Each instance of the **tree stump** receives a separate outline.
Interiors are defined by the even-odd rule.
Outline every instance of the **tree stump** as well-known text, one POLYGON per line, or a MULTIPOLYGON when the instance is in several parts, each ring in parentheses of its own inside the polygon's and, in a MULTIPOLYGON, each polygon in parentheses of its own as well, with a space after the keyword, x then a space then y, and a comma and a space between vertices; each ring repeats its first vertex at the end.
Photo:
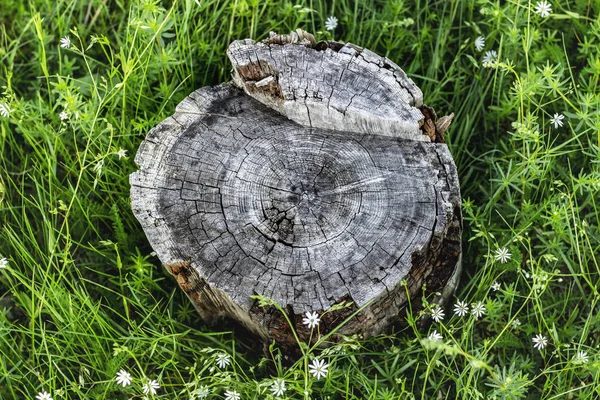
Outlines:
POLYGON ((294 339, 282 315, 271 308, 261 308, 250 296, 259 294, 272 299, 285 308, 301 340, 310 338, 310 329, 302 324, 303 314, 311 310, 321 314, 342 301, 352 301, 353 306, 324 314, 319 328, 322 335, 330 331, 355 310, 365 307, 338 332, 368 336, 380 333, 399 321, 410 297, 412 307, 419 307, 422 296, 444 291, 447 296, 455 287, 460 265, 462 227, 459 186, 455 165, 442 136, 452 117, 436 118, 432 109, 422 104, 422 92, 395 63, 357 45, 314 41, 313 36, 300 30, 289 35, 273 35, 261 43, 249 39, 233 42, 227 51, 233 66, 233 83, 198 89, 178 105, 175 114, 150 131, 140 147, 135 160, 141 169, 131 175, 131 205, 161 263, 173 274, 204 320, 212 324, 222 317, 231 318, 268 343, 274 339, 284 346, 294 346, 294 339))

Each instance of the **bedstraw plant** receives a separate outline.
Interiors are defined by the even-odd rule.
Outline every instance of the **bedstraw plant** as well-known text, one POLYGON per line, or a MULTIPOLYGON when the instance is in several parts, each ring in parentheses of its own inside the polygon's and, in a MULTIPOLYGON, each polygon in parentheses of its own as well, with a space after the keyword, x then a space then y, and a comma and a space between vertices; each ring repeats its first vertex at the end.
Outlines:
MULTIPOLYGON (((371 0, 299 1, 217 0, 19 1, 0 0, 0 381, 0 399, 108 399, 150 398, 231 399, 412 399, 584 399, 600 397, 600 259, 600 89, 600 3, 596 1, 371 0), (445 138, 458 167, 463 199, 463 273, 459 290, 443 308, 424 298, 425 310, 409 310, 399 329, 385 336, 345 338, 330 348, 304 347, 302 361, 290 364, 286 354, 272 344, 267 356, 224 323, 221 329, 207 328, 152 252, 130 209, 128 175, 136 170, 135 153, 148 130, 173 113, 175 106, 194 89, 227 81, 231 75, 224 51, 234 38, 265 38, 269 31, 288 32, 300 28, 314 33, 319 40, 350 41, 384 55, 399 64, 424 92, 425 102, 443 114, 456 113, 445 138)), ((319 314, 310 314, 304 319, 318 335, 319 314)))

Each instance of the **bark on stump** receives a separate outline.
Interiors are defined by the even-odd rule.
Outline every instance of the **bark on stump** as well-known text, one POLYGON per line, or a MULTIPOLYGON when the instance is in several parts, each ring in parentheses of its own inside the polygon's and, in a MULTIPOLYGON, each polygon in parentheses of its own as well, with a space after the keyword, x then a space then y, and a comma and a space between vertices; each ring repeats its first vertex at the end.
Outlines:
POLYGON ((281 315, 272 308, 261 308, 251 297, 257 293, 273 299, 286 309, 301 339, 307 340, 311 331, 301 323, 306 311, 324 312, 341 301, 353 301, 352 307, 327 313, 320 323, 320 334, 327 333, 358 308, 368 305, 338 332, 368 336, 383 332, 400 320, 410 295, 412 308, 420 306, 421 296, 441 292, 447 295, 454 289, 460 268, 462 226, 459 187, 455 165, 442 136, 452 117, 436 118, 432 109, 423 105, 421 91, 394 62, 354 45, 331 42, 316 43, 310 34, 300 31, 287 35, 274 35, 260 43, 249 39, 232 42, 227 53, 233 65, 233 83, 198 89, 178 105, 175 113, 149 132, 135 158, 141 169, 130 176, 132 209, 161 261, 175 277, 204 320, 215 323, 221 317, 231 318, 268 343, 272 338, 284 346, 294 346, 293 336, 281 315))

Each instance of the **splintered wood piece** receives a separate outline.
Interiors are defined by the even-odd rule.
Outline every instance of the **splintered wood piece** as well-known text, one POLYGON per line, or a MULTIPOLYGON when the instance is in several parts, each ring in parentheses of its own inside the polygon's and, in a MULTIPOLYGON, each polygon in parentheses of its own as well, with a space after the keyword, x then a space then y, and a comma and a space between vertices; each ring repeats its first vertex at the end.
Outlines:
MULTIPOLYGON (((428 294, 452 290, 459 268, 461 226, 460 197, 456 168, 446 145, 422 140, 414 129, 417 116, 403 105, 420 102, 420 91, 406 77, 353 55, 337 60, 339 52, 320 52, 323 77, 330 71, 330 93, 322 97, 330 100, 329 105, 309 95, 302 107, 267 101, 248 89, 249 80, 235 79, 244 91, 231 84, 198 89, 177 106, 176 113, 150 131, 134 159, 141 169, 130 176, 132 208, 162 263, 170 270, 204 319, 210 322, 222 317, 231 318, 267 342, 274 339, 284 346, 294 346, 294 338, 281 315, 270 308, 261 308, 249 297, 257 293, 271 298, 286 308, 302 341, 309 339, 310 331, 301 321, 306 311, 325 312, 340 301, 353 301, 353 307, 325 314, 319 329, 324 335, 359 307, 367 306, 339 332, 346 334, 376 335, 398 322, 407 304, 407 292, 413 307, 419 307, 423 284, 428 294), (368 83, 368 74, 359 73, 362 68, 384 76, 395 79, 387 87, 368 83), (373 86, 386 96, 373 98, 372 108, 361 93, 373 86), (354 95, 337 93, 337 84, 354 95), (293 112, 293 108, 311 110, 305 114, 293 112), (403 120, 401 128, 393 127, 395 120, 403 120), (363 123, 371 112, 370 123, 363 123)), ((297 76, 293 69, 272 75, 279 85, 267 91, 280 91, 284 100, 298 91, 284 79, 297 76)), ((315 64, 305 46, 288 44, 275 46, 296 48, 305 72, 308 64, 315 64)), ((293 51, 282 49, 265 51, 265 56, 292 58, 293 51)), ((268 76, 255 75, 254 87, 269 87, 268 76)), ((230 54, 244 53, 234 41, 230 54)))
POLYGON ((228 55, 233 65, 233 81, 249 95, 301 125, 350 133, 366 133, 422 141, 433 141, 435 137, 421 131, 425 118, 419 108, 424 105, 422 92, 398 65, 386 58, 349 43, 344 45, 336 42, 323 42, 316 44, 303 36, 303 30, 299 34, 273 35, 263 43, 254 41, 250 39, 235 41, 229 46, 228 55), (302 43, 298 45, 285 44, 286 40, 302 43))

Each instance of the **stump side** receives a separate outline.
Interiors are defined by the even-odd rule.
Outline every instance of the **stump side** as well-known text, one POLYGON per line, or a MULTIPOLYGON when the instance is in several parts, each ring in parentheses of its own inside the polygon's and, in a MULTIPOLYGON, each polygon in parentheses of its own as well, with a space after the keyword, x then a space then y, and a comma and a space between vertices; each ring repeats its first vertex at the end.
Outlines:
MULTIPOLYGON (((446 145, 402 140, 369 135, 347 135, 343 133, 302 127, 275 113, 231 85, 196 90, 177 107, 176 113, 151 131, 135 157, 141 170, 131 175, 133 210, 161 261, 175 277, 205 320, 210 321, 220 316, 233 318, 265 341, 274 337, 281 343, 290 342, 292 336, 282 318, 271 310, 258 307, 248 296, 258 293, 271 297, 289 310, 301 338, 306 338, 311 334, 301 322, 304 311, 325 311, 340 301, 353 300, 357 307, 367 305, 360 315, 343 328, 344 333, 376 334, 382 332, 396 319, 406 305, 406 292, 414 296, 426 282, 428 292, 440 291, 456 270, 460 251, 460 199, 456 170, 446 145), (352 214, 329 226, 320 216, 345 214, 352 214), (286 153, 298 160, 269 173, 269 167, 284 162, 286 153), (348 247, 354 237, 359 237, 371 251, 363 255, 360 244, 348 247), (404 225, 414 232, 402 239, 386 232, 408 232, 404 225), (311 188, 321 192, 296 192, 293 186, 311 188), (336 174, 320 176, 325 165, 336 174), (367 230, 375 231, 375 237, 368 241, 367 230), (301 225, 305 230, 296 232, 293 227, 301 225), (329 247, 326 241, 339 240, 329 247), (302 221, 290 227, 290 221, 302 221), (379 196, 391 190, 390 196, 379 196)), ((329 314, 322 324, 322 334, 334 328, 352 309, 329 314)))

